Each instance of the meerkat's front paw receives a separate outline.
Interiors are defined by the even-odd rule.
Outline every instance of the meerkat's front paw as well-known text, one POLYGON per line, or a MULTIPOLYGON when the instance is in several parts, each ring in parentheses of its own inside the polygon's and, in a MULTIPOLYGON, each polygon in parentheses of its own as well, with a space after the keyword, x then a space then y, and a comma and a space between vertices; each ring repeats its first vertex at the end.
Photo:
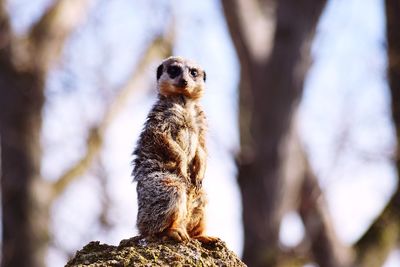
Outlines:
POLYGON ((170 238, 176 241, 181 242, 189 240, 190 238, 186 231, 186 230, 178 228, 169 228, 165 233, 164 239, 169 238, 170 238))

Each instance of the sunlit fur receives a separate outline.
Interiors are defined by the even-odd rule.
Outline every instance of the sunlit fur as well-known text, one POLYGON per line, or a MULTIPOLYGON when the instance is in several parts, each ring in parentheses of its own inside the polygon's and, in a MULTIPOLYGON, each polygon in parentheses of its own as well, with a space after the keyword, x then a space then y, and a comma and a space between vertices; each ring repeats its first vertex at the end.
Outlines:
POLYGON ((177 57, 172 57, 163 61, 157 71, 159 96, 157 101, 150 112, 134 152, 134 166, 133 173, 134 179, 137 183, 138 206, 137 226, 141 235, 151 237, 171 238, 178 241, 184 241, 194 237, 203 242, 212 242, 216 239, 204 235, 205 225, 204 211, 206 203, 206 196, 202 186, 206 165, 207 152, 205 143, 206 123, 205 115, 198 102, 204 90, 205 73, 199 66, 187 60, 177 57), (184 71, 177 77, 171 78, 166 71, 171 64, 177 65, 184 71), (198 77, 192 77, 188 70, 196 68, 198 72, 198 77), (187 80, 187 85, 182 87, 178 82, 183 78, 187 80))

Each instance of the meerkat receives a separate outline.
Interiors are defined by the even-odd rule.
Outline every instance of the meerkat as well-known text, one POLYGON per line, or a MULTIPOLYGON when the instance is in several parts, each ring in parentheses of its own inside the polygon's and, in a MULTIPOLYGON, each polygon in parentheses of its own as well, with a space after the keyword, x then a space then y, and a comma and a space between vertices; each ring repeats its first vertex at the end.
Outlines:
POLYGON ((180 57, 171 57, 164 60, 157 69, 157 80, 158 98, 148 116, 134 152, 134 166, 132 174, 137 184, 138 207, 137 226, 141 236, 169 238, 178 241, 185 241, 192 238, 197 239, 204 243, 213 242, 217 239, 205 235, 205 215, 206 195, 201 185, 205 174, 207 153, 206 148, 206 119, 203 111, 199 104, 199 100, 204 93, 206 77, 205 71, 195 63, 180 57))

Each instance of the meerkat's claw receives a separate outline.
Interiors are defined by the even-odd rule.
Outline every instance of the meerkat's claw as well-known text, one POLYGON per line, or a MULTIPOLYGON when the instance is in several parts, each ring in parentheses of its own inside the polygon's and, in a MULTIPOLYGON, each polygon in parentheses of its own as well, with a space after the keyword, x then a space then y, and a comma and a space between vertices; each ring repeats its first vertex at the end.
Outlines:
POLYGON ((207 236, 201 235, 199 236, 192 237, 195 239, 199 241, 204 244, 212 244, 217 242, 218 240, 218 238, 214 237, 207 236))
POLYGON ((189 240, 190 238, 186 231, 182 229, 176 228, 171 228, 166 231, 166 236, 164 237, 168 237, 176 241, 181 242, 189 240))

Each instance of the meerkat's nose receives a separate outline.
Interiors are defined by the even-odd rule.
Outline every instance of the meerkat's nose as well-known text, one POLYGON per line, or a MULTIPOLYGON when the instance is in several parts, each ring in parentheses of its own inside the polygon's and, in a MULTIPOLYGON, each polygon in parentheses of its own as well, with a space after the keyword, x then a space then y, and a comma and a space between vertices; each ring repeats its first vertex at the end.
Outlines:
POLYGON ((188 83, 186 79, 182 78, 179 82, 179 86, 185 87, 185 85, 186 87, 188 83))

